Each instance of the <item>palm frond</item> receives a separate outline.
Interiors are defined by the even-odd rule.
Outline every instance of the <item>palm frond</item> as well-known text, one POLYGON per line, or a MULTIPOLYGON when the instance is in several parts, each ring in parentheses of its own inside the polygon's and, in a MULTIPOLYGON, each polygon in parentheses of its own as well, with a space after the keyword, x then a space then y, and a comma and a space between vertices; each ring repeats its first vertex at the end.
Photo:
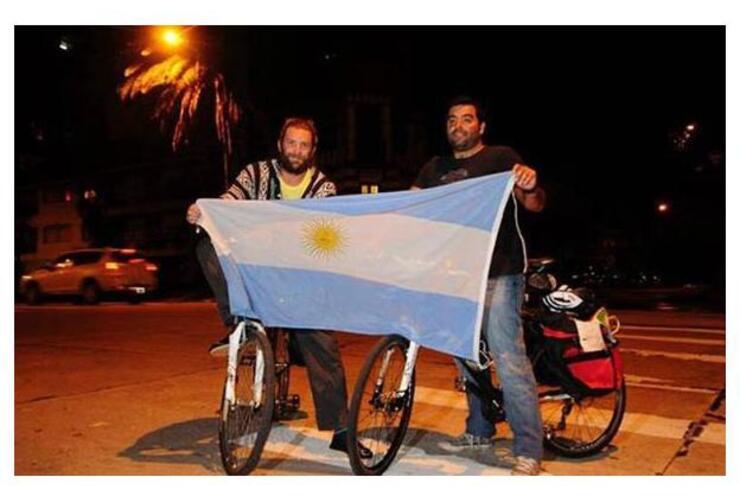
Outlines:
POLYGON ((232 151, 231 129, 241 116, 241 110, 232 93, 228 91, 223 75, 214 71, 202 62, 177 55, 172 55, 164 60, 147 66, 140 63, 129 66, 124 73, 125 79, 117 90, 122 101, 132 100, 140 96, 150 94, 157 95, 152 117, 158 121, 163 131, 168 128, 168 123, 174 119, 171 144, 174 151, 182 145, 197 114, 203 92, 212 91, 214 95, 214 117, 218 139, 229 156, 232 151))

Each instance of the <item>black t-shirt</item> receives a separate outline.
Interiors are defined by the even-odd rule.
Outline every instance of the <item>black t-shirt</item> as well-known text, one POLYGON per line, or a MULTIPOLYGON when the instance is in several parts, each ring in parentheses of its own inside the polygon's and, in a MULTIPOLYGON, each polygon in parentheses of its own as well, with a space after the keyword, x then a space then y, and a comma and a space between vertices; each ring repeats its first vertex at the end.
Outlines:
MULTIPOLYGON (((507 146, 485 146, 483 150, 468 158, 458 159, 451 157, 434 157, 423 166, 413 186, 421 188, 428 188, 450 183, 467 178, 473 178, 511 170, 516 163, 523 163, 517 152, 507 146)), ((517 228, 514 202, 510 199, 506 205, 494 251, 489 276, 494 276, 523 273, 524 268, 524 243, 517 228)))

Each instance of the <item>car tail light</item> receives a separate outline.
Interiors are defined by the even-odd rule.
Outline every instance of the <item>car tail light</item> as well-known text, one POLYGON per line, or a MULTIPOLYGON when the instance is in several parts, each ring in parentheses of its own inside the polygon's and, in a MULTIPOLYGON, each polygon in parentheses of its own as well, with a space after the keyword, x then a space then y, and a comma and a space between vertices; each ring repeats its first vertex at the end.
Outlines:
POLYGON ((155 264, 149 263, 148 262, 145 266, 145 268, 147 271, 154 272, 158 270, 158 268, 155 264))
POLYGON ((118 263, 112 262, 107 262, 105 265, 105 269, 108 270, 118 270, 120 269, 120 265, 118 263))

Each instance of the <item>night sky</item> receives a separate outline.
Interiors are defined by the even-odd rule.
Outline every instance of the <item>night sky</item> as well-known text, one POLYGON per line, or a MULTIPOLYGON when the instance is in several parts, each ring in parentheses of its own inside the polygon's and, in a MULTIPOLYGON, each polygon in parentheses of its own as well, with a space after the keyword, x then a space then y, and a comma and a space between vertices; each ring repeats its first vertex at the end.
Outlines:
MULTIPOLYGON (((531 253, 555 255, 564 260, 585 261, 587 257, 602 257, 611 243, 616 242, 617 265, 651 268, 671 279, 722 283, 724 278, 725 92, 725 29, 721 27, 560 27, 415 27, 197 28, 192 31, 205 58, 221 71, 248 115, 234 156, 246 162, 268 154, 276 131, 247 125, 256 115, 272 125, 288 114, 311 113, 323 102, 359 90, 390 96, 394 112, 422 120, 429 135, 428 156, 447 153, 444 132, 445 101, 461 92, 478 98, 488 107, 487 143, 512 145, 539 174, 550 199, 545 213, 524 218, 531 253), (696 134, 685 150, 677 151, 670 137, 690 123, 696 124, 696 134), (660 215, 655 207, 664 200, 672 210, 660 215)), ((121 105, 114 93, 125 69, 143 45, 144 29, 134 27, 16 27, 15 39, 16 182, 18 186, 51 175, 73 178, 99 166, 103 157, 110 164, 154 160, 172 155, 168 141, 140 108, 121 105), (72 45, 68 52, 58 49, 62 36, 72 45)), ((212 132, 203 127, 200 145, 213 144, 212 132)))

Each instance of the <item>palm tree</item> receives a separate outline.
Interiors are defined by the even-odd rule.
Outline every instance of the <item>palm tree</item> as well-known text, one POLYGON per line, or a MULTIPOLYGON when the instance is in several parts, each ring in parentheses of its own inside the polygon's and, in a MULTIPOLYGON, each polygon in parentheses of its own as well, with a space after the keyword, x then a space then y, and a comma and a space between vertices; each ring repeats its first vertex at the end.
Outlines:
MULTIPOLYGON (((151 94, 155 96, 156 101, 152 118, 158 121, 163 132, 167 132, 170 123, 174 120, 171 133, 171 144, 173 151, 177 151, 183 143, 193 122, 204 94, 213 93, 213 116, 218 139, 222 147, 224 183, 228 188, 228 161, 232 151, 232 130, 242 115, 242 111, 232 93, 227 87, 224 76, 205 62, 197 50, 189 50, 185 53, 172 54, 147 48, 140 52, 145 60, 127 67, 124 73, 124 80, 118 88, 118 94, 122 101, 133 100, 140 96, 151 94)), ((172 35, 172 31, 164 33, 172 35)))

